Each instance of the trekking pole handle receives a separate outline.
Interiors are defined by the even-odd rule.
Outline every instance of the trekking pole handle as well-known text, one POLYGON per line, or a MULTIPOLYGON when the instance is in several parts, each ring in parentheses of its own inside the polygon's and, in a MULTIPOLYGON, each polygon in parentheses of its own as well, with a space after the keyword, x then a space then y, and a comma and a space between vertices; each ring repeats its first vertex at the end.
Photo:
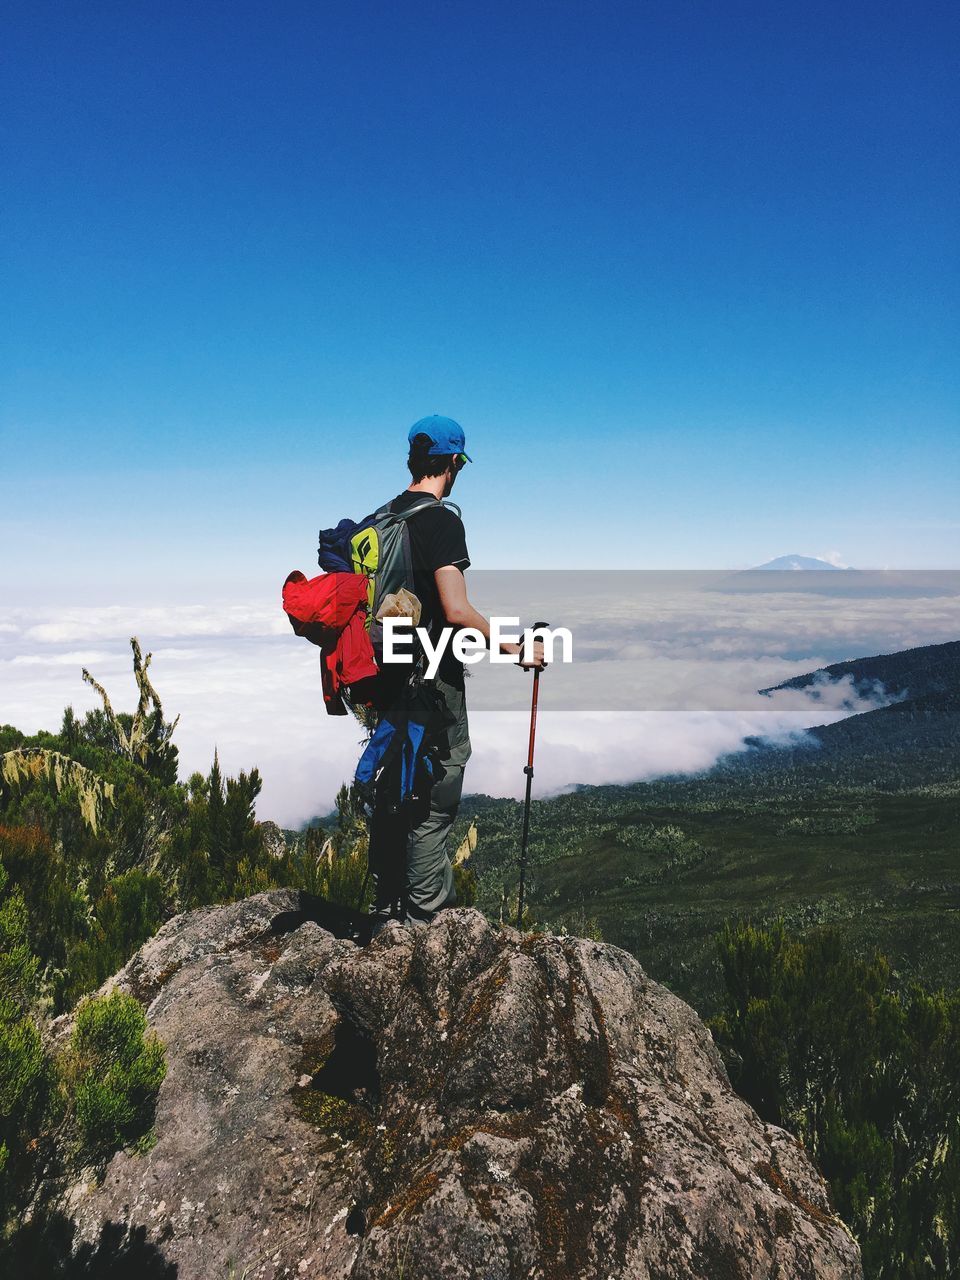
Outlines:
MULTIPOLYGON (((532 624, 532 627, 524 628, 524 631, 528 630, 535 632, 541 629, 545 629, 549 627, 549 623, 543 621, 539 621, 532 624)), ((521 657, 523 654, 523 648, 521 645, 521 657)), ((535 670, 535 675, 540 673, 535 670)))

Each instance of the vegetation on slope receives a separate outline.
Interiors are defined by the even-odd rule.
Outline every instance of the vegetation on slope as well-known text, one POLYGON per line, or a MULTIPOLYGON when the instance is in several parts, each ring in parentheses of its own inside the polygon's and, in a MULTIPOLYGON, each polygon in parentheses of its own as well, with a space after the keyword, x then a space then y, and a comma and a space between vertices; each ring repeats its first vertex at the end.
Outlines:
POLYGON ((790 939, 779 924, 768 930, 727 926, 719 938, 719 956, 724 978, 724 998, 714 1030, 736 1088, 766 1120, 795 1132, 829 1181, 837 1210, 860 1241, 866 1275, 876 1280, 915 1280, 956 1275, 960 1264, 960 992, 929 992, 914 983, 898 991, 885 958, 855 959, 838 929, 816 930, 802 940, 790 939))
MULTIPOLYGON (((528 899, 537 918, 574 929, 596 919, 605 937, 632 951, 650 971, 704 1011, 714 1011, 721 987, 712 938, 730 918, 765 924, 780 918, 795 932, 826 923, 837 927, 855 955, 881 949, 892 957, 897 979, 960 986, 960 641, 826 668, 826 674, 849 678, 857 688, 871 689, 881 677, 903 701, 814 730, 802 743, 782 749, 758 744, 701 776, 670 777, 630 786, 585 787, 560 797, 533 802, 528 899)), ((479 879, 479 902, 490 912, 515 895, 520 806, 514 801, 467 797, 459 827, 476 819, 481 838, 474 863, 479 879)), ((800 687, 813 675, 786 683, 800 687)))
MULTIPOLYGON (((793 933, 829 923, 839 929, 855 955, 880 949, 891 957, 898 980, 916 979, 931 985, 960 986, 960 783, 890 792, 868 787, 831 787, 793 775, 774 779, 722 774, 698 779, 668 780, 621 788, 591 788, 533 804, 527 898, 536 919, 580 933, 595 920, 606 939, 631 951, 651 973, 708 1015, 716 1010, 722 980, 712 939, 729 919, 768 924, 780 918, 793 933)), ((521 815, 518 802, 469 797, 459 825, 476 820, 480 841, 475 857, 481 907, 496 916, 503 898, 516 902, 516 861, 521 815)))

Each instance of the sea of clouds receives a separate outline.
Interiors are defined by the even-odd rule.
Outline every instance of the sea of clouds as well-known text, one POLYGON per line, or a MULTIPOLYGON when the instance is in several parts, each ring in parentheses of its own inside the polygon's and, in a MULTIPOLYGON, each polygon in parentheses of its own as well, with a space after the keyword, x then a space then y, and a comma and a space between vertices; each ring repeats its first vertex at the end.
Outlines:
MULTIPOLYGON (((787 742, 806 728, 884 705, 891 697, 882 687, 858 695, 849 679, 761 696, 758 690, 838 661, 960 638, 960 574, 906 575, 804 575, 742 575, 654 573, 554 573, 470 573, 471 593, 480 608, 529 623, 543 618, 570 628, 574 638, 574 663, 549 667, 542 680, 536 764, 536 789, 541 796, 580 783, 625 782, 706 768, 754 735, 787 742)), ((97 694, 80 679, 84 666, 108 689, 115 707, 132 708, 136 699, 128 637, 136 635, 153 656, 151 674, 168 716, 181 715, 177 734, 183 775, 209 768, 215 747, 227 772, 258 766, 264 779, 259 815, 292 826, 329 809, 337 787, 352 774, 364 737, 353 717, 329 717, 320 693, 317 650, 294 635, 274 599, 220 603, 118 604, 57 608, 0 606, 0 720, 28 732, 57 727, 67 703, 79 713, 98 704, 97 694)), ((517 796, 522 790, 531 676, 520 670, 483 664, 473 668, 468 684, 473 751, 466 791, 517 796)))

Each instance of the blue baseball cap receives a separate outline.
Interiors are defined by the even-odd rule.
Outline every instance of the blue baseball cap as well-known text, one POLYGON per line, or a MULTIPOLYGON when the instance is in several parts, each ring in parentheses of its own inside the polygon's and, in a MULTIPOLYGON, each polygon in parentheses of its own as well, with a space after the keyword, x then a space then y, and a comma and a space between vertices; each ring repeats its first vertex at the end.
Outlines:
POLYGON ((462 427, 451 418, 439 415, 433 415, 423 418, 413 424, 408 433, 408 440, 412 444, 416 436, 422 434, 427 436, 432 442, 428 452, 430 456, 463 454, 467 461, 472 461, 465 452, 465 435, 462 427))

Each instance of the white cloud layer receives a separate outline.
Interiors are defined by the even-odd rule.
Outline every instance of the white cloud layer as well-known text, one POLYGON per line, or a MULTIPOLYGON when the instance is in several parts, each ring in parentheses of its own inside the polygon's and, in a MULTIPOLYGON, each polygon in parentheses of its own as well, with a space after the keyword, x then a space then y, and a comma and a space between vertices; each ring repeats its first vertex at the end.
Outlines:
MULTIPOLYGON (((759 608, 755 599, 712 592, 650 590, 612 604, 572 594, 557 615, 575 634, 575 663, 551 667, 542 678, 536 768, 536 793, 543 795, 580 783, 624 782, 709 767, 721 754, 740 749, 746 736, 789 737, 805 728, 883 704, 883 690, 859 698, 848 681, 760 697, 756 690, 838 660, 954 639, 960 634, 957 594, 864 597, 770 595, 759 608)), ((317 651, 296 637, 273 603, 232 601, 221 604, 27 610, 0 609, 0 720, 29 732, 56 727, 68 702, 79 713, 98 704, 94 691, 81 682, 80 667, 88 666, 119 707, 132 707, 136 697, 127 638, 135 633, 154 655, 151 671, 168 715, 181 714, 177 735, 183 774, 208 768, 216 746, 228 772, 258 765, 265 780, 258 812, 290 826, 329 808, 337 786, 353 772, 364 735, 352 717, 327 717, 321 698, 317 651)), ((525 672, 480 664, 468 684, 474 754, 467 773, 467 791, 516 796, 522 792, 530 678, 525 672)))

